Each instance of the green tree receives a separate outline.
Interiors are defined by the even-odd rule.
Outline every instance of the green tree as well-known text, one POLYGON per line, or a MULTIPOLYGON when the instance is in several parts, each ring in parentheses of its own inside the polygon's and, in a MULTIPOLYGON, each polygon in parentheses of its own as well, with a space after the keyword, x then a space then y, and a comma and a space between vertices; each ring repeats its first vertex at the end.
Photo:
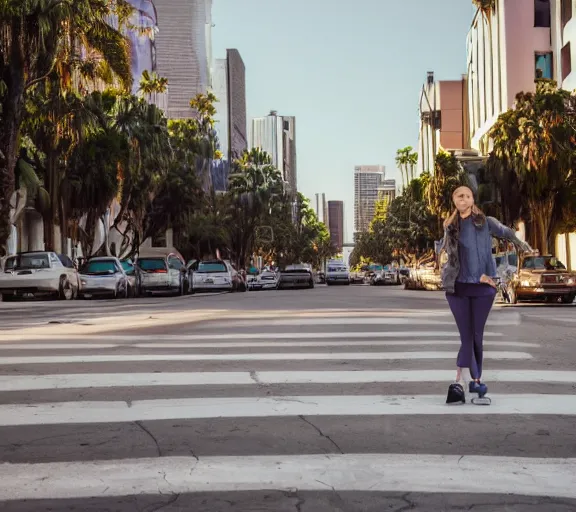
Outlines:
MULTIPOLYGON (((119 20, 124 20, 131 9, 125 0, 119 0, 115 3, 103 0, 4 0, 0 6, 0 246, 5 244, 10 232, 10 201, 14 188, 15 169, 20 145, 20 134, 25 112, 25 101, 30 91, 53 72, 60 64, 79 61, 81 53, 99 56, 100 70, 105 68, 119 80, 127 89, 130 85, 131 77, 127 41, 120 32, 111 26, 110 21, 115 14, 119 20)), ((74 78, 70 71, 62 68, 60 73, 63 88, 74 78)))
POLYGON ((502 167, 513 174, 522 196, 522 213, 530 219, 529 242, 543 253, 548 253, 555 237, 563 223, 570 223, 576 210, 571 189, 574 184, 573 174, 575 152, 574 147, 575 130, 571 120, 576 100, 569 92, 557 89, 555 81, 538 81, 536 93, 519 93, 516 97, 516 108, 501 114, 488 135, 494 140, 494 156, 501 161, 502 167))
POLYGON ((404 190, 407 185, 415 178, 415 171, 418 161, 418 153, 414 152, 412 146, 408 146, 397 150, 396 157, 396 163, 401 172, 402 178, 402 189, 404 190))

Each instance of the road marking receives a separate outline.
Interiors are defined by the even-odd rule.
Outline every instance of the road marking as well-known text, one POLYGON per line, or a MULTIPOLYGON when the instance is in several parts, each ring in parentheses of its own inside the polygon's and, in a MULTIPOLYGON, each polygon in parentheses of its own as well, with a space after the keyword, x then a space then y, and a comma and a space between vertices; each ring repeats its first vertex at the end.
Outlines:
MULTIPOLYGON (((339 339, 343 338, 352 339, 405 338, 460 338, 457 330, 447 331, 427 331, 413 331, 341 332, 297 332, 267 333, 263 332, 241 333, 198 334, 150 335, 124 335, 108 334, 104 335, 82 334, 67 334, 25 335, 0 333, 0 341, 5 340, 11 342, 33 340, 79 340, 88 341, 109 340, 141 342, 144 337, 153 337, 155 341, 189 341, 216 340, 293 339, 339 339)), ((489 337, 503 337, 502 333, 488 331, 483 334, 485 340, 489 337)))
MULTIPOLYGON (((352 346, 356 347, 371 346, 460 346, 460 341, 456 339, 450 340, 399 340, 347 341, 306 342, 294 341, 256 342, 249 343, 237 342, 179 343, 139 343, 135 344, 103 343, 42 343, 0 344, 0 350, 86 350, 131 348, 146 349, 185 349, 208 348, 237 348, 260 347, 321 347, 352 346)), ((493 343, 495 347, 539 348, 540 344, 534 343, 497 340, 493 342, 485 340, 484 347, 493 343)))
MULTIPOLYGON (((454 325, 454 319, 438 320, 433 320, 429 318, 399 317, 379 317, 339 316, 341 317, 293 318, 267 319, 265 323, 266 326, 319 325, 454 325)), ((518 317, 507 319, 502 318, 498 319, 489 319, 487 325, 519 325, 522 318, 518 317)), ((236 326, 254 326, 254 320, 236 320, 232 319, 229 322, 236 326)), ((223 325, 222 321, 210 320, 203 325, 206 327, 213 324, 223 325)), ((224 326, 228 321, 226 319, 224 326)))
POLYGON ((202 457, 198 460, 192 457, 166 457, 119 460, 28 464, 0 464, 0 494, 3 500, 28 500, 65 499, 135 495, 174 495, 182 493, 272 490, 327 491, 417 492, 424 493, 481 493, 576 498, 576 459, 438 455, 366 454, 343 454, 202 457), (473 477, 482 474, 481 480, 473 477))
POLYGON ((451 406, 445 404, 446 395, 433 395, 396 396, 388 395, 346 395, 306 396, 194 398, 146 400, 128 402, 112 401, 90 401, 0 405, 0 426, 49 425, 74 423, 82 424, 193 419, 277 417, 306 415, 317 416, 440 415, 576 415, 576 395, 515 394, 501 395, 491 395, 493 405, 485 407, 470 404, 451 406))
MULTIPOLYGON (((345 384, 368 383, 435 382, 450 382, 454 377, 454 370, 426 370, 425 374, 420 370, 407 370, 405 371, 280 371, 244 372, 188 372, 93 374, 71 374, 0 376, 0 392, 57 389, 73 389, 127 387, 194 386, 215 385, 302 384, 345 384)), ((495 370, 484 372, 484 380, 489 383, 501 382, 576 383, 576 372, 569 371, 495 370)))
MULTIPOLYGON (((48 364, 75 363, 122 362, 173 361, 264 361, 279 360, 283 361, 298 360, 406 360, 439 359, 455 359, 454 351, 416 352, 349 352, 315 353, 288 352, 272 353, 192 354, 102 355, 64 355, 60 356, 0 357, 0 365, 48 364)), ((496 351, 485 351, 483 359, 506 360, 521 360, 532 359, 531 354, 524 352, 496 351)))

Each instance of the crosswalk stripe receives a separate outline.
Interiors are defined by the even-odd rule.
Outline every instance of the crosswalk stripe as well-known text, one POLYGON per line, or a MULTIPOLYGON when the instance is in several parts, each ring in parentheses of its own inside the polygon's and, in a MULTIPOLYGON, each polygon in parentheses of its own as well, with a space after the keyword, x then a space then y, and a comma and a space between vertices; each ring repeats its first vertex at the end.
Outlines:
MULTIPOLYGON (((283 361, 296 360, 410 360, 433 359, 454 359, 455 355, 452 351, 448 352, 434 351, 436 352, 343 352, 321 353, 296 353, 290 352, 268 353, 240 353, 218 354, 165 354, 143 355, 82 355, 11 357, 0 357, 0 365, 50 364, 59 363, 84 363, 117 362, 168 361, 266 361, 279 360, 283 361)), ((525 352, 497 351, 485 351, 483 359, 506 360, 521 360, 532 359, 532 355, 525 352)))
POLYGON ((166 399, 133 401, 128 403, 123 401, 98 401, 66 402, 0 405, 0 426, 42 425, 71 423, 84 424, 119 422, 189 419, 291 416, 308 415, 316 416, 441 415, 545 415, 553 414, 572 416, 576 415, 576 395, 515 394, 497 395, 491 394, 492 404, 489 408, 474 405, 450 406, 445 404, 446 395, 345 395, 246 397, 166 399))
MULTIPOLYGON (((344 338, 349 339, 406 338, 443 338, 447 337, 459 339, 459 335, 456 330, 446 331, 387 331, 365 332, 360 331, 348 332, 258 332, 241 333, 235 332, 215 334, 195 334, 153 335, 154 341, 185 341, 218 340, 290 339, 340 339, 344 338)), ((11 342, 43 339, 41 340, 91 340, 114 339, 120 341, 142 341, 143 335, 123 335, 109 334, 104 336, 100 335, 72 335, 60 334, 56 335, 40 334, 5 334, 0 334, 0 341, 5 340, 11 342)), ((487 331, 484 333, 485 339, 492 337, 503 337, 503 333, 487 331)), ((265 324, 258 327, 263 330, 265 324)))
POLYGON ((490 493, 576 498, 576 459, 510 457, 378 454, 321 454, 311 455, 205 457, 198 459, 191 457, 169 457, 126 460, 32 464, 0 464, 0 484, 3 488, 3 498, 7 500, 27 500, 79 498, 151 494, 269 490, 332 491, 376 491, 439 493, 490 493))
MULTIPOLYGON (((290 318, 268 319, 263 320, 263 324, 267 326, 274 326, 315 325, 319 326, 344 325, 453 325, 455 320, 448 318, 443 320, 439 320, 428 318, 402 317, 367 317, 357 316, 353 317, 341 316, 340 317, 318 318, 290 318)), ((506 325, 518 325, 522 319, 516 317, 514 318, 500 318, 490 319, 487 324, 488 326, 493 325, 505 326, 506 325)), ((254 326, 254 321, 250 320, 242 320, 233 322, 236 327, 254 326)))
MULTIPOLYGON (((300 341, 250 342, 165 343, 140 343, 132 344, 110 343, 42 343, 20 344, 0 344, 0 350, 86 350, 129 348, 152 349, 180 349, 213 348, 284 347, 326 347, 349 346, 359 347, 374 346, 460 346, 460 341, 455 339, 445 340, 427 340, 396 340, 348 341, 304 342, 300 341)), ((485 347, 493 344, 500 347, 537 348, 541 345, 536 343, 499 340, 494 342, 489 341, 485 342, 485 347)))
MULTIPOLYGON (((52 389, 72 389, 95 388, 181 386, 285 384, 331 384, 425 382, 450 382, 455 376, 454 370, 403 370, 398 371, 276 371, 238 372, 180 372, 156 373, 100 374, 71 374, 0 376, 0 391, 26 391, 52 389)), ((486 370, 483 375, 487 382, 528 382, 573 384, 576 380, 576 371, 499 370, 486 370)))

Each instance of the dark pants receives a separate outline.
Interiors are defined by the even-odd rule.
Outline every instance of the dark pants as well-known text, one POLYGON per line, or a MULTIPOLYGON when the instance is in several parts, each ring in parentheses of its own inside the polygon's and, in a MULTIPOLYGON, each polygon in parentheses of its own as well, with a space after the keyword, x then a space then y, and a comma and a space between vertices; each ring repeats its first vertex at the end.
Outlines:
POLYGON ((457 359, 457 366, 461 368, 469 368, 473 379, 481 379, 483 356, 483 340, 484 328, 495 298, 496 290, 487 284, 473 284, 456 282, 454 295, 447 293, 446 297, 460 333, 461 345, 457 359))

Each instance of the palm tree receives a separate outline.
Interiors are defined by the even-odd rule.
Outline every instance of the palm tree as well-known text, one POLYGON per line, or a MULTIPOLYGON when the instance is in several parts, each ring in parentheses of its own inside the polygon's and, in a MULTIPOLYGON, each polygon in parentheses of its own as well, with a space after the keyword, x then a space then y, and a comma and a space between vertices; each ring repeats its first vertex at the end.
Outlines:
POLYGON ((130 8, 125 0, 110 2, 106 0, 4 0, 0 5, 0 229, 0 246, 4 245, 10 233, 10 198, 14 189, 14 172, 18 155, 21 128, 25 113, 25 102, 28 95, 38 84, 57 72, 63 89, 74 84, 73 67, 82 61, 83 53, 96 59, 92 68, 102 76, 111 75, 118 77, 118 83, 127 88, 131 86, 131 76, 127 41, 118 30, 112 27, 111 20, 115 14, 121 22, 126 16, 130 8))
POLYGON ((418 162, 418 153, 413 151, 411 145, 397 150, 396 157, 396 163, 401 172, 402 178, 402 189, 404 190, 415 177, 415 168, 418 162))

